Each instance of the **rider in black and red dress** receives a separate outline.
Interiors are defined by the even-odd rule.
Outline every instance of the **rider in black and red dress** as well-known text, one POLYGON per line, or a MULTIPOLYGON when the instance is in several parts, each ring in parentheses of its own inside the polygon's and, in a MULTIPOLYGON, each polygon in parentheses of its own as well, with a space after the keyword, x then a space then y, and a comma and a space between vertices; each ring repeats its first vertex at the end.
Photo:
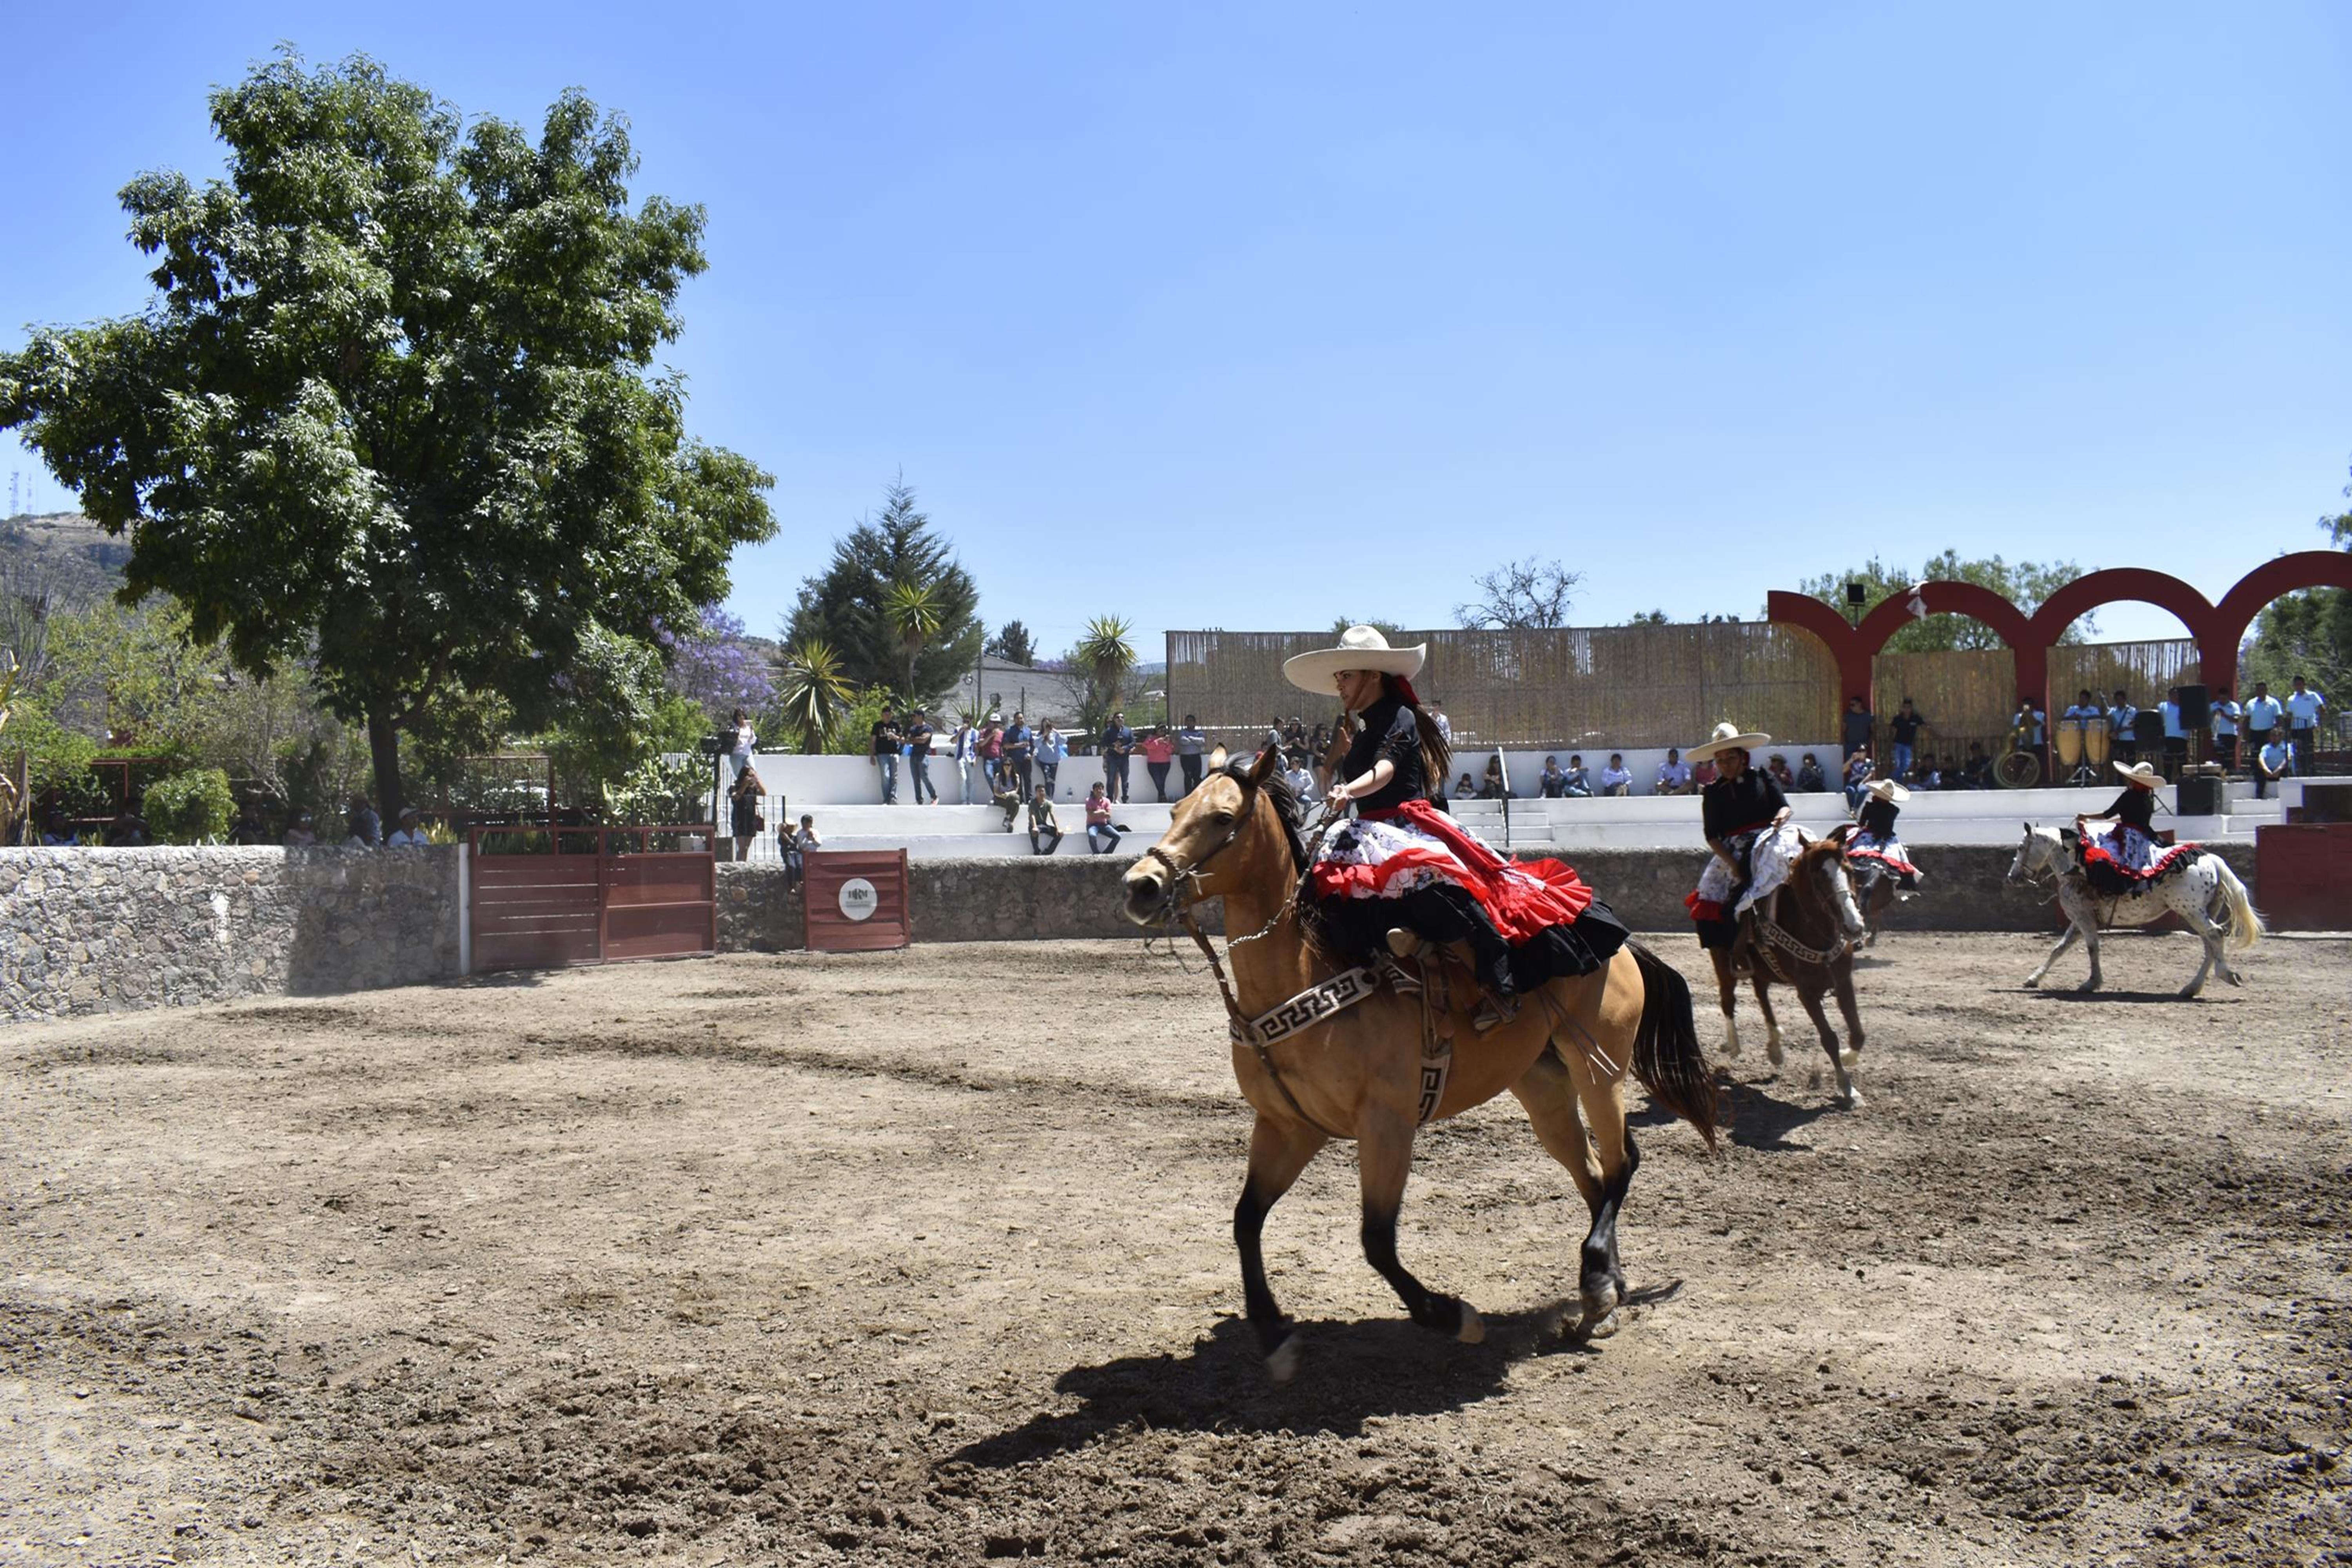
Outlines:
POLYGON ((2161 776, 2150 763, 2112 763, 2128 783, 2126 790, 2110 806, 2104 818, 2077 817, 2080 862, 2092 889, 2104 895, 2118 896, 2137 891, 2164 875, 2185 867, 2198 846, 2183 842, 2167 846, 2157 841, 2152 824, 2161 776))

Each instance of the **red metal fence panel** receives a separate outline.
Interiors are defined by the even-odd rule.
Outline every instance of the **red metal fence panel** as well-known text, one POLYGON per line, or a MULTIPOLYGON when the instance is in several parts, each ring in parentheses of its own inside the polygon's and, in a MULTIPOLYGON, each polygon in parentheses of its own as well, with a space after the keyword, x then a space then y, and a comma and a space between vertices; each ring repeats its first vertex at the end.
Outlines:
POLYGON ((811 851, 804 857, 804 924, 806 946, 813 951, 872 951, 907 947, 912 942, 906 849, 884 851, 811 851))
POLYGON ((716 952, 715 862, 710 827, 706 825, 667 827, 575 827, 544 828, 477 828, 470 834, 468 919, 472 968, 478 971, 571 965, 642 958, 708 954, 716 952), (700 845, 698 848, 648 849, 649 841, 700 845))
POLYGON ((2256 905, 2272 929, 2285 931, 2352 931, 2352 822, 2265 825, 2257 828, 2256 905))

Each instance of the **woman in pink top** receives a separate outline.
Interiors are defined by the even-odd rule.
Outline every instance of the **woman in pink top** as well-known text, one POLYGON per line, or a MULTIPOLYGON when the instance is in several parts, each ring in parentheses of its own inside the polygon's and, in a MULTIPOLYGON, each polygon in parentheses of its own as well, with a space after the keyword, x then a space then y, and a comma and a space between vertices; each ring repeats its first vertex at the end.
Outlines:
POLYGON ((1166 784, 1174 753, 1174 742, 1164 724, 1153 728, 1140 744, 1159 802, 1167 803, 1166 784))

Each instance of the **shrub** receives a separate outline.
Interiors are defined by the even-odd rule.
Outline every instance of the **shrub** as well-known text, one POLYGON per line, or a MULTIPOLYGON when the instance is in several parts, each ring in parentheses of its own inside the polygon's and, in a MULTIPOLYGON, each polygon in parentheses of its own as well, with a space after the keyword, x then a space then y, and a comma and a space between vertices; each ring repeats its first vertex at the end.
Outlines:
POLYGON ((165 842, 184 844, 220 840, 226 836, 236 807, 226 773, 218 769, 201 769, 172 775, 149 785, 144 793, 142 814, 157 837, 165 842))
POLYGON ((699 822, 709 816, 712 772, 711 761, 690 751, 678 760, 650 759, 632 770, 617 784, 604 786, 604 821, 615 825, 670 825, 699 822))

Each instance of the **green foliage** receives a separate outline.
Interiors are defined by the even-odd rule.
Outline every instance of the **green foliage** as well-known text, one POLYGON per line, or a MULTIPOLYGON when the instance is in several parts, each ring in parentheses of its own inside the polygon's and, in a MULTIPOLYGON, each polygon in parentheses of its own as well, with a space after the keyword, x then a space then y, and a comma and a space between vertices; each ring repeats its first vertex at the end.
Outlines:
POLYGON ((604 784, 634 774, 647 761, 667 752, 695 752, 709 726, 701 705, 690 698, 654 687, 642 700, 614 717, 613 710, 598 704, 584 710, 581 721, 559 726, 541 736, 538 743, 554 762, 561 798, 569 801, 600 798, 604 784))
POLYGON ((821 638, 811 638, 794 645, 787 654, 780 675, 778 716, 782 728, 804 752, 824 752, 844 722, 844 713, 859 699, 856 690, 842 672, 840 663, 832 647, 821 638))
MULTIPOLYGON (((2072 562, 2008 563, 2002 557, 1963 561, 1950 549, 1928 559, 1917 574, 1884 564, 1874 556, 1863 567, 1804 580, 1798 590, 1847 614, 1846 584, 1864 583, 1869 598, 1864 611, 1925 581, 1960 581, 1985 587, 2009 599, 2021 612, 2030 616, 2047 597, 2084 573, 2072 562)), ((2003 646, 1992 628, 1967 616, 1937 614, 1910 623, 1894 635, 1885 645, 1888 651, 1907 653, 1992 648, 2003 646)), ((2084 615, 2061 635, 2061 643, 2079 643, 2097 628, 2095 615, 2084 615)))
POLYGON ((984 651, 988 656, 1023 666, 1034 666, 1035 656, 1034 640, 1022 621, 1015 619, 1005 623, 997 634, 988 639, 984 651))
POLYGON ((1091 617, 1083 637, 1068 656, 1067 663, 1085 677, 1086 686, 1077 724, 1080 734, 1096 736, 1107 726, 1113 712, 1121 710, 1127 697, 1128 676, 1138 659, 1130 640, 1133 625, 1122 617, 1108 615, 1091 617))
POLYGON ((165 842, 179 844, 217 842, 226 837, 235 814, 235 802, 226 774, 216 767, 175 773, 148 785, 142 795, 142 811, 155 837, 165 842))
POLYGON ((923 648, 937 637, 942 626, 938 584, 898 581, 888 584, 884 593, 883 618, 905 652, 906 676, 898 689, 908 701, 920 701, 925 695, 917 685, 917 668, 923 648))
POLYGON ((828 571, 803 583, 795 609, 783 630, 783 641, 794 648, 819 640, 835 651, 843 678, 856 686, 898 686, 901 698, 927 702, 950 688, 972 666, 983 642, 983 628, 977 616, 978 589, 944 542, 932 532, 928 516, 915 510, 913 490, 900 482, 887 486, 881 517, 862 522, 836 544, 828 571), (910 654, 903 625, 890 616, 890 591, 899 585, 929 592, 935 627, 910 654))
MULTIPOLYGON (((2330 721, 2352 698, 2352 594, 2331 588, 2291 594, 2267 605, 2257 619, 2252 638, 2242 654, 2239 694, 2250 693, 2256 680, 2268 680, 2273 695, 2282 697, 2291 689, 2292 678, 2299 673, 2330 700, 2330 721)), ((2338 548, 2352 549, 2352 511, 2319 518, 2317 525, 2338 548)), ((2352 500, 2352 486, 2347 486, 2346 497, 2352 500)))
POLYGON ((142 174, 121 191, 133 242, 154 259, 155 300, 138 314, 83 328, 36 330, 24 351, 0 356, 0 427, 16 427, 105 530, 131 536, 124 595, 178 599, 198 647, 223 640, 238 668, 257 675, 300 658, 332 711, 366 728, 383 810, 401 805, 398 736, 451 686, 503 697, 522 724, 616 722, 582 709, 624 689, 607 677, 726 593, 729 552, 773 532, 758 468, 687 435, 680 382, 651 374, 654 353, 680 330, 673 307, 682 281, 704 270, 702 211, 649 196, 633 212, 625 183, 636 165, 625 126, 572 91, 551 107, 537 142, 506 121, 466 116, 362 57, 312 71, 289 51, 211 98, 212 122, 226 151, 227 179, 199 185, 175 172, 142 174))
POLYGON ((656 756, 642 762, 617 783, 604 785, 604 822, 618 825, 680 825, 702 822, 709 816, 712 771, 709 760, 691 752, 675 760, 656 756))
POLYGON ((897 706, 891 691, 879 684, 856 689, 843 709, 833 730, 824 736, 819 748, 824 754, 862 755, 869 752, 873 724, 878 721, 884 706, 897 706))

